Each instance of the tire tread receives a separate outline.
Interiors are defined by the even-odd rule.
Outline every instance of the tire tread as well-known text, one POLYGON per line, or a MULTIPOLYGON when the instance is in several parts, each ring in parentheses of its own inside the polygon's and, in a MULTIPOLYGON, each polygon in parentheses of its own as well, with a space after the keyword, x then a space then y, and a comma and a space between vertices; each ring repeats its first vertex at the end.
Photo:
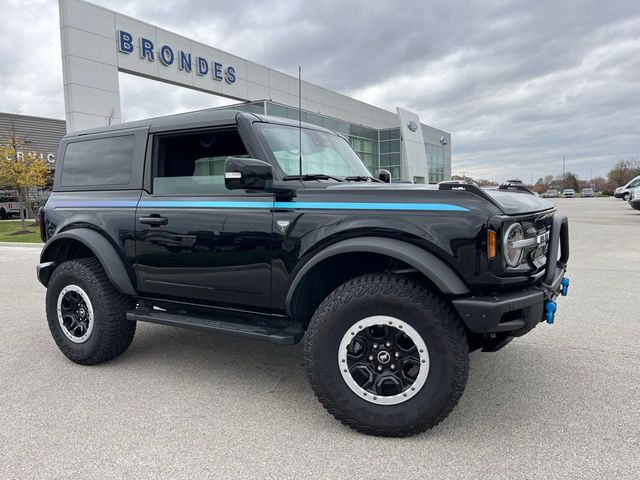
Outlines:
MULTIPOLYGON (((81 356, 74 353, 69 349, 64 348, 65 343, 60 341, 67 339, 62 332, 52 326, 53 319, 49 318, 50 327, 55 340, 61 350, 70 360, 83 365, 95 365, 113 359, 126 351, 134 338, 137 323, 126 320, 125 315, 127 310, 133 306, 133 301, 130 297, 119 292, 109 280, 102 266, 96 257, 71 260, 63 263, 54 270, 49 286, 53 284, 58 276, 69 274, 81 278, 87 285, 93 294, 89 294, 94 310, 94 321, 101 321, 101 336, 97 340, 97 347, 89 356, 81 356), (96 311, 99 305, 100 311, 96 311)), ((57 316, 54 312, 55 322, 57 322, 57 316)))
POLYGON ((422 283, 410 277, 388 273, 378 273, 360 276, 346 282, 331 293, 321 304, 315 312, 305 336, 304 353, 304 362, 308 377, 315 394, 327 411, 346 426, 366 434, 391 437, 404 437, 416 435, 434 427, 447 417, 457 404, 464 391, 469 371, 468 346, 464 329, 456 313, 447 300, 427 287, 422 283), (326 324, 339 306, 349 302, 355 297, 362 297, 366 295, 376 296, 382 294, 393 295, 407 302, 415 302, 425 309, 431 310, 436 327, 442 332, 455 352, 455 383, 449 392, 445 403, 434 416, 430 416, 420 423, 397 428, 377 427, 360 422, 347 414, 326 395, 320 384, 320 379, 312 364, 312 351, 322 346, 316 345, 318 332, 327 328, 326 324))

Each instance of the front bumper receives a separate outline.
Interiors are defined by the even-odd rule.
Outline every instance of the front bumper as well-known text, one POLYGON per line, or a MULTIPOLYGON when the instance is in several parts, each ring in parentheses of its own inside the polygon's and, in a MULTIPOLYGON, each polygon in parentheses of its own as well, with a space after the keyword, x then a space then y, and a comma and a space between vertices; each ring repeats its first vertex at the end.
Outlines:
POLYGON ((534 284, 518 290, 493 295, 464 297, 452 300, 452 304, 469 330, 475 333, 507 333, 511 336, 519 336, 523 335, 547 318, 546 304, 554 301, 556 297, 562 293, 563 287, 562 283, 565 276, 567 262, 569 257, 569 244, 568 221, 565 215, 555 215, 551 231, 550 242, 547 254, 547 263, 545 275, 534 284))

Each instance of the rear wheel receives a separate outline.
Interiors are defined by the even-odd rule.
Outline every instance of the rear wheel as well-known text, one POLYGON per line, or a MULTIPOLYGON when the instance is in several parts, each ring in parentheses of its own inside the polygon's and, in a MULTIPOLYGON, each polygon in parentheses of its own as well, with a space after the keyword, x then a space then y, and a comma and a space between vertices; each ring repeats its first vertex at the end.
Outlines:
POLYGON ((108 279, 99 261, 93 257, 64 262, 54 270, 47 289, 46 302, 47 318, 50 330, 58 347, 68 358, 77 363, 88 365, 96 364, 112 359, 126 351, 134 337, 136 324, 125 319, 126 311, 134 307, 134 300, 117 291, 108 279))
POLYGON ((8 217, 8 215, 5 209, 4 208, 0 208, 0 219, 7 219, 8 217))
POLYGON ((450 413, 463 393, 468 373, 468 347, 463 328, 448 302, 419 283, 397 275, 365 275, 345 283, 328 296, 315 313, 305 336, 305 363, 311 384, 320 401, 331 414, 346 425, 364 433, 385 436, 407 436, 417 434, 436 425, 450 413))

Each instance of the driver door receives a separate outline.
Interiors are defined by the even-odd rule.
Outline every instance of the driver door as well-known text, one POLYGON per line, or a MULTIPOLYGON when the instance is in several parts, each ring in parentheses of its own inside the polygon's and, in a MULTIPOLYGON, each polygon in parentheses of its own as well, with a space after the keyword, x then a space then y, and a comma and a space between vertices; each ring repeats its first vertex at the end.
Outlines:
POLYGON ((153 140, 151 191, 143 193, 136 211, 136 257, 139 291, 148 296, 226 307, 241 307, 265 312, 270 310, 272 229, 273 195, 259 192, 229 191, 224 184, 224 161, 229 156, 249 156, 236 126, 202 130, 176 132, 156 135, 153 140))

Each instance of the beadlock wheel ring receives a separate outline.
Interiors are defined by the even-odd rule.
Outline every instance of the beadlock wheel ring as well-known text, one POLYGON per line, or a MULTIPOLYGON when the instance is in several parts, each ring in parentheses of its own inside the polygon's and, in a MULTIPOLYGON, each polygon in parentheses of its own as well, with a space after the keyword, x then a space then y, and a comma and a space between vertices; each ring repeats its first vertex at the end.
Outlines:
POLYGON ((57 317, 63 334, 71 341, 75 343, 83 343, 90 337, 94 327, 94 315, 92 305, 86 292, 80 287, 76 285, 67 285, 60 291, 57 301, 57 317))
POLYGON ((428 376, 430 363, 427 346, 419 333, 409 324, 395 317, 383 315, 378 315, 365 318, 357 322, 346 331, 339 345, 338 354, 338 366, 345 382, 352 391, 360 398, 374 404, 385 405, 396 405, 407 401, 417 394, 425 384, 428 376), (366 369, 373 374, 373 384, 398 377, 402 378, 402 391, 394 395, 384 395, 375 390, 370 386, 363 388, 354 378, 352 373, 355 368, 366 369), (365 341, 370 343, 363 347, 359 362, 354 365, 353 346, 349 349, 353 341, 362 342, 372 328, 378 329, 383 328, 386 333, 381 339, 380 344, 369 338, 365 341), (420 367, 415 379, 404 377, 404 369, 399 367, 390 368, 396 365, 394 361, 399 358, 416 364, 420 367), (398 334, 402 336, 405 347, 409 346, 406 341, 406 336, 414 346, 406 348, 399 347, 396 341, 398 334), (380 358, 380 352, 389 352, 389 359, 386 354, 380 358), (398 355, 397 349, 402 350, 402 354, 398 355), (362 366, 368 361, 370 366, 362 366))

